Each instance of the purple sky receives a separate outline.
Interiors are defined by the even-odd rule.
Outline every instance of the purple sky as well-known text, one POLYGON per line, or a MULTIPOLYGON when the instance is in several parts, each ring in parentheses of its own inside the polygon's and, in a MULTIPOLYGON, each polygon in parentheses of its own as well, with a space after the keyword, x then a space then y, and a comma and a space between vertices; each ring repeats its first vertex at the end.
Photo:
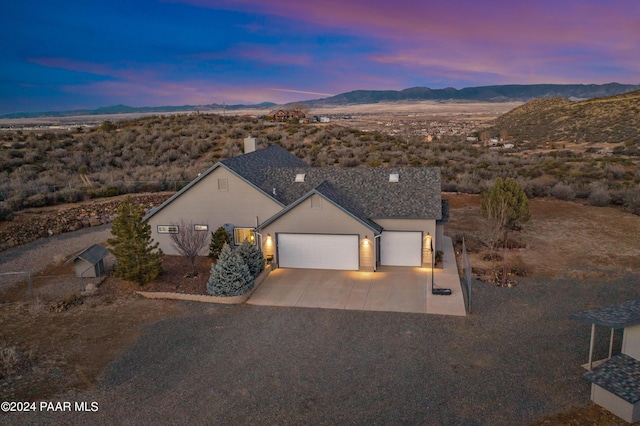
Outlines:
POLYGON ((259 0, 26 0, 5 2, 0 33, 2 48, 0 59, 0 113, 93 108, 123 103, 132 106, 180 105, 185 104, 285 102, 321 98, 357 89, 401 89, 417 86, 457 88, 501 84, 568 83, 640 83, 640 0, 496 0, 488 2, 475 0, 422 1, 394 0, 325 0, 321 1, 259 0))

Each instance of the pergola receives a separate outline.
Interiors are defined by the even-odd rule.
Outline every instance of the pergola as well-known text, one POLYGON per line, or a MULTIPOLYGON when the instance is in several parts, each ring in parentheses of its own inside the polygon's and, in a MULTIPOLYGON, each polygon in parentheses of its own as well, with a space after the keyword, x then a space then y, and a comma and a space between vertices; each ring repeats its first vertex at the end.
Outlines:
POLYGON ((598 365, 612 357, 614 333, 616 329, 623 329, 640 324, 640 299, 629 301, 604 307, 572 314, 569 318, 574 320, 591 323, 592 327, 591 333, 589 355, 589 359, 588 363, 584 365, 587 370, 592 370, 594 364, 598 365), (596 325, 611 327, 609 351, 608 359, 593 361, 593 354, 596 330, 596 325))

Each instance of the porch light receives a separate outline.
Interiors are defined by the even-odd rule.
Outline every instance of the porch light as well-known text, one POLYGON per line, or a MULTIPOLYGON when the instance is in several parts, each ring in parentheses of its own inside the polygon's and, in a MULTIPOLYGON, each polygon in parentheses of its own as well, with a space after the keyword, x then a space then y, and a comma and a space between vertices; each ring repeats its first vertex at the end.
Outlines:
POLYGON ((267 239, 270 240, 272 238, 270 234, 267 234, 267 239))
POLYGON ((370 245, 369 244, 368 236, 365 236, 363 242, 364 245, 366 246, 370 245))
POLYGON ((432 240, 430 233, 427 233, 426 237, 425 238, 425 247, 431 252, 433 251, 432 240))

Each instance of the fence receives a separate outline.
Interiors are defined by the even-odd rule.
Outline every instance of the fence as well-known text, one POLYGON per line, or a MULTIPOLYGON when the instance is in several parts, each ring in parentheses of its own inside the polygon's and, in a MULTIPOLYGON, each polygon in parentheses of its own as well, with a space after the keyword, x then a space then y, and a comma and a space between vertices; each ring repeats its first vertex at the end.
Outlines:
POLYGON ((462 246, 462 257, 464 277, 463 281, 464 281, 463 289, 466 290, 466 299, 467 313, 471 314, 472 300, 472 282, 471 267, 468 255, 467 253, 465 241, 463 235, 462 246))
POLYGON ((101 277, 89 277, 83 276, 94 267, 92 266, 83 271, 79 276, 75 274, 41 275, 33 275, 26 271, 20 271, 0 273, 0 277, 5 276, 18 276, 22 275, 24 278, 17 282, 11 282, 3 283, 0 287, 0 302, 18 302, 38 299, 49 300, 54 300, 72 294, 76 294, 85 290, 88 284, 93 284, 96 286, 104 279, 106 273, 101 277))

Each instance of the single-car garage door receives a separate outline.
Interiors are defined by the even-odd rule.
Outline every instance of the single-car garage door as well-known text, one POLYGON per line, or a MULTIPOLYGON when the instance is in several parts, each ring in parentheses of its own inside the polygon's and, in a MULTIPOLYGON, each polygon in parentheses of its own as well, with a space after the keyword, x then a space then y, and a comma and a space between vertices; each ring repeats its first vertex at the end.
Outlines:
POLYGON ((355 235, 306 234, 277 234, 278 267, 289 268, 355 270, 359 270, 359 237, 355 235))
POLYGON ((395 266, 422 266, 422 232, 383 231, 380 240, 380 261, 382 265, 395 266))

